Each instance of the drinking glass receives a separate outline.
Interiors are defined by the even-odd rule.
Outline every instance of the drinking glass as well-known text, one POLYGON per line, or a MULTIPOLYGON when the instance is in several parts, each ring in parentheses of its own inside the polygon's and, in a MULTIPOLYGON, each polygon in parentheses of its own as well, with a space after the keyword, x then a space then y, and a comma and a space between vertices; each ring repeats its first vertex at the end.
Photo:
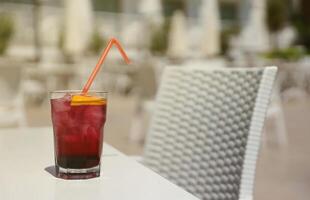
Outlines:
POLYGON ((103 130, 106 119, 107 93, 100 91, 90 91, 86 94, 81 94, 81 91, 68 90, 66 91, 57 91, 51 92, 51 110, 54 138, 54 150, 56 173, 58 177, 66 179, 83 179, 96 177, 100 176, 100 160, 102 151, 103 137, 103 130))

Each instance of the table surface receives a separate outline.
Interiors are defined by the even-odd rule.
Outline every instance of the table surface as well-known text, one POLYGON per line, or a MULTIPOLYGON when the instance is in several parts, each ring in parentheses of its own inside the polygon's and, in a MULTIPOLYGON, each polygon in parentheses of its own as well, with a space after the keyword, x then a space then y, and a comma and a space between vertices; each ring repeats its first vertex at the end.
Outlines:
POLYGON ((109 145, 104 144, 100 177, 86 180, 65 180, 54 177, 50 172, 54 164, 53 145, 53 136, 51 128, 7 129, 0 130, 0 200, 17 200, 21 199, 30 200, 48 200, 52 199, 59 200, 83 200, 87 199, 96 200, 102 199, 115 200, 129 199, 138 200, 143 199, 166 200, 172 200, 176 199, 180 200, 187 199, 198 200, 194 196, 155 173, 149 169, 121 153, 109 145))

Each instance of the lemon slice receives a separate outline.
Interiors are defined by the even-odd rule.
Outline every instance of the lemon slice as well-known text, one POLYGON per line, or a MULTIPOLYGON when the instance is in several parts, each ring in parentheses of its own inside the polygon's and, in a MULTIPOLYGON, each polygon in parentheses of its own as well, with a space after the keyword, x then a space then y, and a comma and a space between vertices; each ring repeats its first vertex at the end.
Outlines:
POLYGON ((102 105, 106 104, 106 100, 105 99, 93 96, 85 96, 77 95, 73 95, 71 101, 71 106, 89 105, 102 105))

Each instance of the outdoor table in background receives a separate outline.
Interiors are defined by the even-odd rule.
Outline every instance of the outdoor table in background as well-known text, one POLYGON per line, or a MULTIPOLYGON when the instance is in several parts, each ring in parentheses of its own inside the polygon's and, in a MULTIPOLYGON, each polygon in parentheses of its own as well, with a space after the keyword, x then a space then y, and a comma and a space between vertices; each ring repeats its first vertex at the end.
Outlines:
POLYGON ((197 198, 140 164, 127 157, 109 145, 104 144, 101 174, 99 178, 83 180, 67 180, 59 179, 53 176, 54 154, 52 128, 29 128, 25 129, 0 129, 0 199, 7 200, 17 200, 21 199, 28 200, 44 200, 48 199, 66 200, 70 199, 79 200, 84 200, 88 199, 97 200, 107 199, 112 200, 117 199, 136 200, 143 199, 145 200, 152 199, 156 200, 161 199, 195 200, 197 198))

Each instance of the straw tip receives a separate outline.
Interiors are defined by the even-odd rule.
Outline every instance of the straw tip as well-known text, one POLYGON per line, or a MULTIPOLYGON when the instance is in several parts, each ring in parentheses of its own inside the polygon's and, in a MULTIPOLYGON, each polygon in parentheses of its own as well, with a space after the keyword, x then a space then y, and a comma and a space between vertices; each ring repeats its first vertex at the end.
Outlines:
POLYGON ((113 42, 117 41, 118 43, 118 40, 114 37, 113 37, 109 40, 113 42))

